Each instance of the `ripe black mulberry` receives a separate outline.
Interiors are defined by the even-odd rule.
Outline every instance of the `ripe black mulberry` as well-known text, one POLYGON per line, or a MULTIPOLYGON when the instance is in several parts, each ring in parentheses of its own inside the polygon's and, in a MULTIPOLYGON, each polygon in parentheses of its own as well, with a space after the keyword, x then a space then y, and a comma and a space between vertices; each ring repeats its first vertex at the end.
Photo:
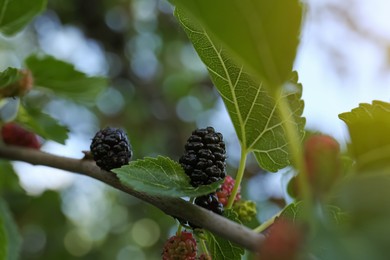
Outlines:
POLYGON ((195 200, 195 204, 199 206, 212 211, 217 214, 222 215, 224 210, 223 207, 222 203, 220 203, 216 194, 214 193, 212 193, 210 194, 198 197, 195 200))
POLYGON ((130 143, 124 130, 116 128, 107 127, 108 128, 98 131, 92 141, 90 148, 91 152, 96 163, 101 169, 109 171, 112 169, 121 167, 122 166, 128 164, 132 156, 132 148, 130 143))
POLYGON ((190 178, 190 183, 193 187, 197 187, 201 185, 207 185, 216 182, 225 178, 226 174, 226 152, 222 134, 215 131, 213 127, 206 127, 208 128, 194 130, 189 138, 185 146, 185 154, 178 160, 185 172, 190 178))

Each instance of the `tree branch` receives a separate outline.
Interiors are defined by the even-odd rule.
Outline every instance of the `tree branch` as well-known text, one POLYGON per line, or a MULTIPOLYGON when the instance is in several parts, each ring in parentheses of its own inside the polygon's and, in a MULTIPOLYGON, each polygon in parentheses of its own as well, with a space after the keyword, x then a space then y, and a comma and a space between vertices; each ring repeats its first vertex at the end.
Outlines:
POLYGON ((34 165, 42 165, 64 170, 88 176, 101 181, 115 188, 127 193, 153 205, 169 215, 185 219, 198 226, 201 226, 210 231, 243 247, 252 251, 256 251, 264 240, 264 236, 253 231, 242 225, 236 223, 202 208, 181 199, 163 196, 154 196, 139 192, 121 184, 119 180, 114 173, 102 170, 96 165, 94 161, 88 160, 82 160, 58 156, 35 150, 10 146, 0 146, 0 157, 11 160, 22 161, 30 163, 34 165))

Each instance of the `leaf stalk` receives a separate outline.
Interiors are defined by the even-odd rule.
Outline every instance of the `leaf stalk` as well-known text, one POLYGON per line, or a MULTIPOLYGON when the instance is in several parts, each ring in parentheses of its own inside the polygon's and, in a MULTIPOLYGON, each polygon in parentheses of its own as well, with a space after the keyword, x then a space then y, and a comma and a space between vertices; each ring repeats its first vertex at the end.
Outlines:
POLYGON ((247 155, 247 150, 243 148, 241 148, 241 154, 239 166, 238 170, 236 175, 235 184, 233 188, 232 192, 229 198, 227 206, 227 209, 230 209, 232 206, 234 202, 236 196, 238 192, 245 170, 247 155))

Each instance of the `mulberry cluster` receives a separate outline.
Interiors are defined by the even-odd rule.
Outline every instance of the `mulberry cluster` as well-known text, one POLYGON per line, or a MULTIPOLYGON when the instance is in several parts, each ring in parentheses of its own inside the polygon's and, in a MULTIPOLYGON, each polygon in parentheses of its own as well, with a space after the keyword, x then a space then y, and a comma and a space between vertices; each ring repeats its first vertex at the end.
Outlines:
POLYGON ((201 185, 207 185, 223 179, 226 175, 226 152, 222 134, 215 131, 213 127, 209 127, 193 131, 185 146, 185 154, 178 160, 185 172, 190 178, 190 182, 192 186, 197 187, 201 185))
POLYGON ((132 156, 132 148, 129 142, 126 134, 124 130, 115 128, 108 127, 104 129, 97 132, 93 139, 90 147, 93 158, 98 166, 102 169, 109 171, 112 169, 121 167, 129 162, 132 156))

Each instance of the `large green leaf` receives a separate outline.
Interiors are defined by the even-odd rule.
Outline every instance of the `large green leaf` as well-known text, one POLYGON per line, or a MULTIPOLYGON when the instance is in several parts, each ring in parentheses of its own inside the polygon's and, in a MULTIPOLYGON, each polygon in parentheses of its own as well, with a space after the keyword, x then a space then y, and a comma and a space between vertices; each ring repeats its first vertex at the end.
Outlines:
POLYGON ((0 89, 8 86, 11 84, 16 82, 21 78, 21 74, 20 74, 18 69, 9 67, 5 70, 1 72, 0 73, 0 89))
POLYGON ((11 35, 16 33, 22 29, 37 15, 45 9, 48 0, 0 0, 0 31, 6 35, 11 35))
POLYGON ((343 113, 339 115, 339 118, 347 124, 349 130, 351 141, 350 147, 359 167, 367 168, 370 167, 375 167, 390 166, 390 103, 379 101, 373 101, 372 104, 368 104, 364 103, 359 105, 359 107, 354 109, 350 112, 343 113))
MULTIPOLYGON (((270 171, 276 171, 288 165, 289 161, 288 145, 282 122, 277 111, 277 101, 269 93, 264 84, 254 79, 246 70, 243 65, 238 65, 232 60, 227 52, 216 42, 210 36, 198 23, 188 17, 184 11, 180 9, 176 9, 175 14, 177 18, 189 37, 200 57, 207 67, 214 83, 223 99, 236 131, 242 146, 247 151, 253 151, 261 167, 270 171)), ((304 105, 301 96, 302 86, 296 83, 298 79, 296 73, 290 74, 290 83, 287 87, 288 91, 283 92, 283 97, 278 98, 288 98, 293 112, 289 120, 294 121, 300 134, 303 138, 305 119, 301 117, 304 105)))
POLYGON ((60 125, 58 121, 50 116, 51 115, 46 114, 39 110, 29 108, 27 109, 20 105, 18 115, 16 120, 21 123, 35 133, 48 140, 52 140, 62 144, 64 144, 68 137, 68 129, 64 126, 60 125))
POLYGON ((102 77, 90 77, 83 73, 75 69, 73 65, 49 56, 40 57, 33 55, 26 59, 26 64, 33 74, 35 85, 44 89, 52 91, 55 95, 59 95, 85 104, 94 104, 96 97, 108 84, 106 79, 102 77))
POLYGON ((21 243, 21 239, 17 229, 16 225, 13 220, 10 212, 6 204, 7 203, 0 198, 0 259, 9 260, 16 260, 18 259, 21 243))
POLYGON ((292 70, 293 63, 296 55, 302 18, 302 7, 300 1, 296 0, 212 0, 214 1, 204 0, 189 1, 187 0, 171 0, 176 6, 188 12, 191 16, 202 24, 207 31, 232 53, 234 58, 244 65, 257 79, 268 83, 267 87, 274 89, 280 86, 287 81, 292 70))
POLYGON ((122 184, 126 185, 138 191, 159 195, 175 197, 196 197, 213 192, 220 186, 221 182, 217 182, 210 185, 200 186, 196 188, 191 186, 189 178, 185 173, 181 166, 176 162, 166 157, 159 156, 156 158, 147 158, 131 162, 130 164, 117 169, 113 169, 112 172, 116 173, 122 184))
MULTIPOLYGON (((323 209, 315 214, 321 214, 320 219, 325 220, 329 223, 336 224, 340 224, 344 222, 347 218, 346 213, 342 211, 339 207, 332 205, 323 205, 323 209)), ((289 219, 293 222, 305 222, 304 215, 304 205, 301 200, 290 204, 286 207, 282 211, 279 216, 279 218, 289 219)))
POLYGON ((294 222, 298 220, 302 220, 303 218, 303 203, 300 201, 296 202, 294 202, 290 204, 286 207, 283 210, 280 214, 279 217, 288 219, 294 222))
MULTIPOLYGON (((213 259, 236 260, 241 260, 244 253, 244 249, 234 244, 229 241, 211 233, 212 232, 205 231, 206 235, 206 242, 209 250, 213 259)), ((237 214, 232 210, 227 210, 223 213, 225 217, 233 221, 240 223, 237 214)))

